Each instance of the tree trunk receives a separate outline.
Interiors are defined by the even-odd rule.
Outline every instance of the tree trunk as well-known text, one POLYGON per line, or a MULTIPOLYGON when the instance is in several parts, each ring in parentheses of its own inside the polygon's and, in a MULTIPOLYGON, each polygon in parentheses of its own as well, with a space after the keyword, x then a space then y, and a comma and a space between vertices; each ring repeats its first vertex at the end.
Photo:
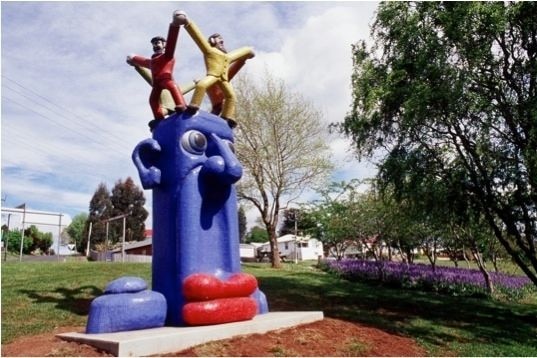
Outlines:
POLYGON ((428 259, 430 264, 431 264, 432 270, 434 272, 436 272, 436 260, 434 252, 434 250, 431 250, 428 243, 423 246, 423 247, 425 254, 428 259))
POLYGON ((463 257, 467 265, 467 268, 470 269, 470 263, 466 254, 466 250, 464 246, 464 244, 462 250, 463 257))
POLYGON ((481 254, 475 249, 472 249, 472 253, 478 265, 479 269, 483 275, 484 276, 487 292, 491 295, 493 295, 494 291, 494 287, 489 273, 486 268, 481 254))
POLYGON ((407 248, 406 246, 405 251, 407 258, 408 263, 411 264, 413 263, 413 258, 412 249, 408 247, 407 248))
POLYGON ((498 273, 500 272, 498 266, 498 258, 495 252, 493 251, 491 254, 491 258, 493 265, 494 268, 496 273, 498 273))
POLYGON ((267 225, 267 232, 269 236, 269 239, 271 251, 271 267, 274 268, 280 268, 282 267, 279 250, 277 240, 277 238, 275 226, 271 225, 267 225))
POLYGON ((405 255, 405 254, 401 248, 401 240, 397 240, 397 248, 399 251, 399 255, 401 255, 401 259, 407 266, 408 268, 408 261, 405 255))

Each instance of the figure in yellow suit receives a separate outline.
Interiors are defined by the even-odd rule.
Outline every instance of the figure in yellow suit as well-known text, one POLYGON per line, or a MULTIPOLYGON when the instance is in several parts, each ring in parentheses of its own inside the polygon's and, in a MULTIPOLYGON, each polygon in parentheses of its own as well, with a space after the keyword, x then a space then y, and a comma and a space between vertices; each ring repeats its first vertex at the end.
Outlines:
POLYGON ((221 117, 228 121, 229 126, 233 128, 237 125, 235 118, 235 110, 236 96, 229 81, 228 74, 230 64, 236 61, 251 58, 255 56, 253 49, 249 47, 245 47, 237 49, 228 53, 224 46, 224 40, 220 34, 213 34, 207 40, 197 26, 194 21, 190 20, 184 12, 178 12, 178 21, 184 26, 186 30, 200 49, 204 56, 205 65, 207 70, 206 77, 197 82, 191 101, 186 112, 196 112, 199 108, 206 92, 208 88, 215 84, 220 87, 224 95, 224 102, 221 114, 221 117))

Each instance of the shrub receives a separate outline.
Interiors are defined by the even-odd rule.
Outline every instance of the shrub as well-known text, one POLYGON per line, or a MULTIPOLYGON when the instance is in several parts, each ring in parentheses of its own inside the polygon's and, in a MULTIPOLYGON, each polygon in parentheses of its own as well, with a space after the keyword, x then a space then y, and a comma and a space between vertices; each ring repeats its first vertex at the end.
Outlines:
MULTIPOLYGON (((5 239, 7 239, 8 252, 14 252, 18 253, 20 251, 21 239, 21 232, 14 230, 5 233, 5 239)), ((23 243, 23 253, 28 254, 30 253, 34 244, 32 237, 25 237, 23 243)))
MULTIPOLYGON (((487 296, 486 284, 482 273, 478 270, 450 267, 438 267, 433 271, 432 266, 424 264, 409 264, 397 262, 385 261, 342 260, 340 261, 324 261, 320 268, 352 281, 373 282, 392 287, 430 291, 457 296, 465 296, 480 297, 487 296)), ((528 293, 534 291, 535 287, 527 277, 521 276, 514 276, 498 273, 490 273, 491 279, 499 296, 507 299, 516 300, 523 298, 528 293)))

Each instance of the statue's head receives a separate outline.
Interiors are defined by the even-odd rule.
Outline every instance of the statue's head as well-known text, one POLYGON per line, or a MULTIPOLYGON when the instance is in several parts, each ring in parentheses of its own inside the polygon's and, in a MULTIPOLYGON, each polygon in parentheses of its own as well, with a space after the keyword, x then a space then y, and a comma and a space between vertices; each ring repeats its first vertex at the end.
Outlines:
POLYGON ((208 38, 208 40, 209 44, 213 47, 215 47, 222 51, 222 52, 227 53, 227 51, 225 48, 224 44, 224 40, 222 36, 220 34, 216 33, 212 35, 208 38))
POLYGON ((161 36, 156 36, 151 39, 151 43, 153 47, 153 50, 155 54, 160 54, 164 52, 166 44, 166 39, 161 36))

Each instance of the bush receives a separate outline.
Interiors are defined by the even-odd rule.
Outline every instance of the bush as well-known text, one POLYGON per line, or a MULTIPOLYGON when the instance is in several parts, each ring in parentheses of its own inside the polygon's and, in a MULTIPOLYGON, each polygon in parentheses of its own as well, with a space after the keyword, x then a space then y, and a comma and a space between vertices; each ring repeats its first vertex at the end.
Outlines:
MULTIPOLYGON (((20 252, 21 238, 21 231, 10 231, 4 234, 5 236, 4 240, 8 239, 7 240, 7 247, 9 252, 20 252)), ((28 254, 30 253, 34 244, 32 238, 25 236, 23 244, 23 253, 28 254)))
MULTIPOLYGON (((341 261, 325 261, 321 264, 321 268, 349 280, 380 283, 387 286, 399 288, 414 289, 436 292, 456 296, 484 297, 488 295, 484 278, 479 270, 449 267, 438 267, 433 271, 432 266, 423 264, 410 264, 395 262, 383 261, 343 260, 341 261)), ((499 273, 490 273, 493 284, 499 296, 506 299, 513 300, 521 299, 531 292, 535 291, 535 287, 527 277, 506 275, 499 273)))

